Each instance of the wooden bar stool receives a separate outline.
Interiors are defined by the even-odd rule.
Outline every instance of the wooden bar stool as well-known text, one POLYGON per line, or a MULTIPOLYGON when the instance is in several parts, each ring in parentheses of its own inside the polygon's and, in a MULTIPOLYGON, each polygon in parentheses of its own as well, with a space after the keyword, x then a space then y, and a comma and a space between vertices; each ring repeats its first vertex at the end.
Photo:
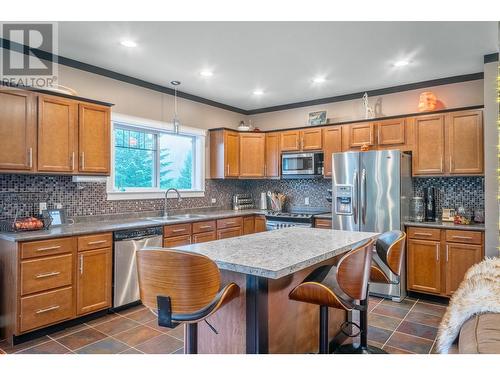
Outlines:
POLYGON ((399 284, 400 280, 401 270, 404 257, 404 249, 406 234, 401 231, 395 230, 393 231, 386 232, 379 236, 375 245, 375 249, 377 256, 373 257, 373 260, 370 272, 370 282, 374 283, 393 284, 399 284), (396 281, 391 281, 391 277, 390 272, 395 276, 396 281))
MULTIPOLYGON (((290 299, 297 301, 319 305, 320 320, 319 335, 319 354, 325 354, 329 353, 328 326, 328 307, 349 311, 356 310, 362 311, 367 310, 367 296, 369 275, 372 255, 372 247, 375 240, 367 240, 358 245, 355 249, 347 253, 338 261, 337 265, 327 265, 319 267, 306 277, 303 282, 294 288, 289 294, 290 299)), ((367 335, 366 329, 361 335, 367 335)))
MULTIPOLYGON (((215 263, 207 257, 199 254, 161 248, 159 249, 145 249, 137 251, 138 274, 141 302, 158 316, 158 322, 160 326, 172 328, 182 323, 187 323, 186 350, 188 354, 197 354, 197 323, 207 318, 238 295, 241 289, 234 283, 230 283, 221 288, 221 281, 219 269, 215 263)), ((215 329, 207 322, 211 329, 216 333, 215 329)))

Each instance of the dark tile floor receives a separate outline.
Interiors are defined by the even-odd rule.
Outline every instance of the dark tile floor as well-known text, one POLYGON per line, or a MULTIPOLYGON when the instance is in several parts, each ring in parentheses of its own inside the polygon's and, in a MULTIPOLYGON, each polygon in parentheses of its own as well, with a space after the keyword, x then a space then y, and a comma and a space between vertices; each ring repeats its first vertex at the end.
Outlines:
MULTIPOLYGON (((156 322, 156 317, 147 309, 140 305, 121 312, 109 314, 86 323, 11 347, 4 341, 0 342, 0 353, 33 354, 61 354, 66 353, 89 354, 158 354, 183 353, 184 326, 179 326, 174 329, 159 327, 156 322)), ((432 302, 408 298, 398 303, 371 296, 369 304, 369 344, 381 348, 390 353, 398 354, 403 353, 408 354, 412 353, 425 354, 433 352, 438 325, 447 306, 432 302)))

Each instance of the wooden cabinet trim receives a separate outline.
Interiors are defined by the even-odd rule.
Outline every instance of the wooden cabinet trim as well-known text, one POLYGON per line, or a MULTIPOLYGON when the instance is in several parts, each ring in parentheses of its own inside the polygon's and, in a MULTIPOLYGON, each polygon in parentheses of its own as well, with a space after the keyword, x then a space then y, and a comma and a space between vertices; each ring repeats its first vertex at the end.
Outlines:
POLYGON ((164 226, 164 236, 165 238, 189 235, 192 233, 191 227, 191 223, 183 223, 179 224, 175 224, 169 225, 164 226))
POLYGON ((108 247, 112 247, 113 241, 112 233, 104 233, 102 234, 95 234, 91 235, 79 236, 77 240, 78 246, 78 251, 82 251, 95 249, 108 247))
POLYGON ((73 252, 76 247, 76 242, 74 237, 67 237, 65 238, 60 238, 47 240, 43 240, 24 242, 20 243, 20 249, 21 259, 28 259, 38 257, 68 253, 73 252))

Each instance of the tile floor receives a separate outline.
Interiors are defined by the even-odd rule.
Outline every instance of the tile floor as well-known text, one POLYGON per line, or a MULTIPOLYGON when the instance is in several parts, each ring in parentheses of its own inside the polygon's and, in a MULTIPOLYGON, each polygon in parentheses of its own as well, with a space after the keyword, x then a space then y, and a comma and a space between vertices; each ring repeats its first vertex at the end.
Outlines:
MULTIPOLYGON (((174 329, 159 327, 156 322, 156 317, 148 310, 140 305, 118 313, 113 313, 74 327, 11 347, 4 341, 0 342, 0 353, 33 354, 62 354, 66 353, 89 354, 138 354, 142 353, 153 354, 183 353, 183 327, 179 326, 174 329)), ((371 296, 369 304, 369 343, 394 354, 409 353, 425 354, 433 352, 438 325, 447 307, 439 303, 409 298, 399 303, 371 296)))

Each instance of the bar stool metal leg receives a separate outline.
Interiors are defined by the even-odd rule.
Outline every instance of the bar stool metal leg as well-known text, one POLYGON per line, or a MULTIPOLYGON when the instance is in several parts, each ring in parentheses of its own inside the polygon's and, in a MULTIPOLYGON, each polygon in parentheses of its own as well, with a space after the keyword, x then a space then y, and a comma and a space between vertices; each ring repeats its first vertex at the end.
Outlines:
POLYGON ((360 301, 360 305, 364 307, 364 310, 360 311, 360 348, 365 351, 368 347, 368 298, 360 301))
POLYGON ((198 350, 197 345, 197 323, 187 323, 186 346, 186 354, 197 354, 198 350))
POLYGON ((320 308, 320 313, 319 320, 320 318, 319 339, 319 354, 328 354, 329 347, 328 336, 329 325, 328 324, 328 306, 322 305, 320 308))

